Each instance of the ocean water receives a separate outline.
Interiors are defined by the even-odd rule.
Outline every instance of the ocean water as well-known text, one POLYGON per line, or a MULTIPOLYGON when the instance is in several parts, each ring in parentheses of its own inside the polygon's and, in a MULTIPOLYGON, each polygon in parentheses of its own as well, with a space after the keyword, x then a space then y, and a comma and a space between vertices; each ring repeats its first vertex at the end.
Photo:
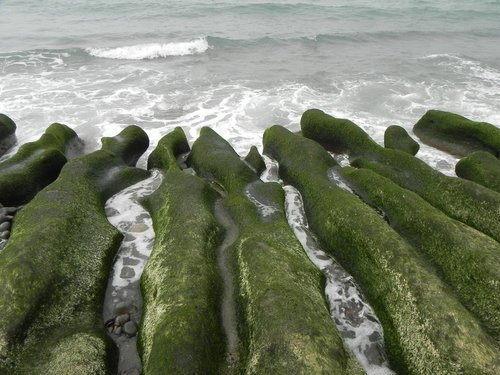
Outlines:
MULTIPOLYGON (((280 124, 297 131, 303 110, 315 107, 337 116, 351 119, 361 126, 377 141, 382 143, 385 128, 394 123, 409 129, 430 108, 452 111, 477 120, 500 124, 500 0, 444 0, 440 1, 404 0, 229 1, 93 0, 0 0, 0 111, 12 117, 18 125, 19 143, 36 139, 51 122, 61 122, 73 127, 86 142, 89 151, 98 148, 100 136, 112 136, 128 124, 140 124, 148 133, 154 147, 158 139, 176 126, 182 126, 192 142, 202 126, 210 126, 227 138, 242 156, 254 144, 261 148, 262 132, 271 125, 280 124)), ((417 156, 451 175, 456 158, 424 146, 417 156)))

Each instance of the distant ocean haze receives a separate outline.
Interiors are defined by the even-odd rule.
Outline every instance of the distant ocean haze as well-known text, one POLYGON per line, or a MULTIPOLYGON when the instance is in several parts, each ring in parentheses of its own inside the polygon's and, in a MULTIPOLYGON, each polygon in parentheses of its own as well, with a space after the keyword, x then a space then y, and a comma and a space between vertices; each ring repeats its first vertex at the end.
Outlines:
MULTIPOLYGON (((138 124, 148 132, 153 148, 158 139, 176 126, 183 127, 192 142, 202 126, 209 126, 227 138, 242 156, 253 145, 260 147, 263 130, 273 124, 280 124, 297 131, 301 112, 313 106, 333 115, 352 119, 381 144, 386 126, 398 124, 410 131, 413 125, 428 109, 435 108, 455 112, 477 120, 500 125, 500 1, 302 1, 111 1, 16 0, 0 2, 0 111, 12 117, 17 122, 19 143, 37 138, 51 122, 61 122, 73 127, 87 142, 89 149, 98 148, 100 137, 114 135, 127 124, 138 124)), ((455 158, 424 146, 417 156, 447 173, 453 173, 455 158)))

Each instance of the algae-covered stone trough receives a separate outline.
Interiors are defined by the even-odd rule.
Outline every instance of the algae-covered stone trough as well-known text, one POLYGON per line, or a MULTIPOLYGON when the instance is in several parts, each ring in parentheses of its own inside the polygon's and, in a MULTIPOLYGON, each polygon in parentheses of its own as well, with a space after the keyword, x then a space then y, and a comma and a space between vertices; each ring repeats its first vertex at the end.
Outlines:
MULTIPOLYGON (((420 145, 400 126, 387 127, 383 148, 350 120, 335 118, 319 110, 308 110, 302 115, 300 135, 279 126, 270 126, 263 135, 263 153, 279 162, 279 176, 301 192, 309 228, 324 249, 353 276, 384 329, 383 341, 390 366, 397 374, 500 374, 500 208, 498 127, 441 111, 428 111, 412 129, 418 139, 463 158, 456 166, 457 177, 447 177, 417 158, 420 145), (341 168, 328 151, 348 155, 352 166, 341 168)), ((164 176, 157 191, 141 200, 150 213, 156 238, 140 281, 143 307, 137 334, 137 355, 143 375, 184 374, 350 374, 377 373, 350 352, 329 313, 323 273, 310 261, 287 222, 282 186, 259 179, 267 165, 256 144, 246 156, 237 154, 228 142, 210 128, 203 128, 191 147, 181 127, 167 133, 148 157, 148 169, 158 169, 164 176)), ((112 195, 150 176, 150 171, 133 166, 149 146, 147 134, 138 126, 129 126, 113 138, 103 138, 101 150, 82 155, 81 140, 72 128, 56 123, 49 126, 38 140, 22 145, 0 162, 0 374, 38 374, 115 375, 121 351, 110 338, 103 320, 103 300, 114 259, 123 236, 107 220, 104 204, 112 195)), ((16 125, 7 115, 0 115, 0 154, 15 142, 16 125)))

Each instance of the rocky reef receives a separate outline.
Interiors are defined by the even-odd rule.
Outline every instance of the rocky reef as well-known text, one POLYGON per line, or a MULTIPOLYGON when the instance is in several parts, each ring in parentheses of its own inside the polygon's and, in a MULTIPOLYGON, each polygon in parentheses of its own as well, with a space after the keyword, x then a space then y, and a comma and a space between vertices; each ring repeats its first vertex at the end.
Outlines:
POLYGON ((0 157, 15 143, 16 139, 15 137, 16 125, 13 120, 6 115, 0 113, 0 157))
MULTIPOLYGON (((102 138, 102 149, 82 155, 81 141, 71 128, 57 123, 49 126, 39 140, 25 144, 0 163, 0 374, 44 374, 115 375, 128 354, 131 371, 119 375, 202 374, 445 374, 500 374, 500 145, 498 127, 445 112, 430 110, 414 126, 414 133, 426 143, 463 158, 456 166, 457 177, 446 176, 415 157, 420 146, 402 126, 387 127, 383 148, 351 120, 336 118, 314 108, 303 113, 300 134, 276 125, 264 131, 263 156, 255 145, 241 158, 226 140, 210 128, 203 128, 191 147, 182 128, 175 128, 163 137, 148 157, 148 170, 133 167, 149 145, 148 135, 138 126, 129 126, 114 137, 102 138), (135 252, 128 260, 146 265, 134 279, 137 297, 123 289, 116 306, 117 289, 105 292, 112 283, 114 266, 123 261, 119 244, 140 240, 110 224, 113 213, 108 203, 120 204, 115 194, 135 189, 149 195, 133 199, 147 208, 134 215, 148 218, 152 250, 135 252), (323 266, 337 264, 365 302, 344 298, 342 308, 332 310, 323 266), (380 330, 356 331, 357 345, 346 345, 349 332, 339 332, 339 319, 359 319, 355 312, 365 308, 380 330), (287 218, 284 194, 293 191, 293 201, 301 203, 300 231, 287 218), (372 368, 354 349, 377 355, 384 352, 380 360, 391 367, 372 368), (134 338, 133 353, 111 337, 134 338), (154 188, 144 184, 158 175, 154 188), (307 248, 317 249, 311 262, 307 248), (381 352, 367 350, 381 344, 381 352)), ((0 148, 15 139, 16 124, 5 115, 0 115, 0 148)))

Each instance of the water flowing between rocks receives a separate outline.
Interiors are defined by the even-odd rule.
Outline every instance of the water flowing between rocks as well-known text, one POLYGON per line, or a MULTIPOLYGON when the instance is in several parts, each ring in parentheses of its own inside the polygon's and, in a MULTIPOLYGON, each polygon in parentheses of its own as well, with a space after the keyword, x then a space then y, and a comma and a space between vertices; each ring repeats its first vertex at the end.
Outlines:
POLYGON ((152 250, 155 236, 150 215, 139 202, 140 199, 154 192, 160 185, 163 177, 160 171, 153 169, 152 176, 119 192, 108 200, 105 207, 108 220, 125 236, 115 257, 106 292, 103 310, 103 316, 107 331, 118 347, 119 352, 118 375, 139 375, 141 371, 141 362, 137 350, 137 327, 141 320, 142 308, 142 298, 140 288, 140 279, 146 262, 152 250))
MULTIPOLYGON (((385 349, 382 326, 371 307, 366 302, 352 276, 331 257, 321 249, 313 233, 309 230, 302 199, 299 191, 292 186, 287 185, 283 187, 286 194, 285 206, 287 219, 290 226, 310 259, 322 272, 326 279, 325 293, 329 306, 332 319, 343 338, 346 345, 353 353, 368 375, 384 375, 395 374, 389 367, 385 349)), ((278 165, 276 161, 264 156, 267 168, 262 175, 262 180, 266 182, 283 182, 279 180, 278 165)))

